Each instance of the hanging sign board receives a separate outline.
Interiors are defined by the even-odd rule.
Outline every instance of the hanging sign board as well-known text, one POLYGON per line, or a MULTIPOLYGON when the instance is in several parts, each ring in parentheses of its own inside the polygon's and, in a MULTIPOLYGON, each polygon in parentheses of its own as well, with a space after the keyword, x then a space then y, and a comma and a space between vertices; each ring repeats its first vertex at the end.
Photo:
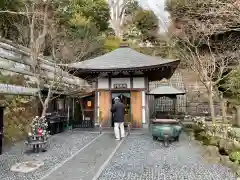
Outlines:
POLYGON ((127 84, 125 83, 121 84, 113 84, 113 87, 116 89, 122 89, 127 88, 127 84))

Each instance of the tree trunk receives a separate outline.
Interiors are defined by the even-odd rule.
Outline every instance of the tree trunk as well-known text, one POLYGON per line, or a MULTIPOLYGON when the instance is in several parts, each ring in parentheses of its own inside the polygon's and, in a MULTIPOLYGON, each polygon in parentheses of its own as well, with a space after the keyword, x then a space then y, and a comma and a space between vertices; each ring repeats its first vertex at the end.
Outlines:
POLYGON ((238 106, 234 106, 236 107, 236 112, 237 110, 235 118, 235 123, 237 127, 240 127, 240 106, 236 105, 238 106))
POLYGON ((79 100, 81 111, 82 117, 84 121, 84 110, 83 105, 81 97, 79 100))
POLYGON ((115 28, 115 36, 119 38, 121 41, 123 38, 123 33, 120 27, 116 27, 118 28, 115 28))
POLYGON ((44 117, 46 114, 47 109, 47 105, 44 104, 46 103, 44 103, 42 111, 41 117, 44 117))
POLYGON ((226 99, 221 96, 220 103, 221 108, 222 122, 226 122, 227 120, 226 105, 226 99))
POLYGON ((208 92, 209 104, 209 106, 211 115, 212 123, 215 124, 216 123, 215 112, 214 106, 213 95, 211 88, 210 89, 208 92))
POLYGON ((44 117, 46 114, 47 108, 48 110, 48 105, 50 100, 51 94, 51 89, 49 89, 48 92, 47 98, 44 100, 42 112, 41 117, 44 117))

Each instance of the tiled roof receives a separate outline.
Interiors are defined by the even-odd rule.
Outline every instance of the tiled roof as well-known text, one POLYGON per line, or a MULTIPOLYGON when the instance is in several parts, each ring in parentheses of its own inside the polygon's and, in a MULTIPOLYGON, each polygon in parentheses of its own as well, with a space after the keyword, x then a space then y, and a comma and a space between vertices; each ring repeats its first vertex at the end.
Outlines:
POLYGON ((148 94, 153 95, 182 95, 186 93, 182 91, 170 86, 161 86, 159 87, 158 87, 150 91, 148 94))
POLYGON ((76 63, 70 64, 67 67, 79 69, 100 70, 124 69, 134 68, 153 67, 164 64, 171 63, 176 61, 177 62, 179 60, 167 59, 163 59, 159 57, 156 57, 143 54, 136 51, 130 48, 124 47, 126 48, 119 48, 111 52, 101 56, 88 60, 76 63))

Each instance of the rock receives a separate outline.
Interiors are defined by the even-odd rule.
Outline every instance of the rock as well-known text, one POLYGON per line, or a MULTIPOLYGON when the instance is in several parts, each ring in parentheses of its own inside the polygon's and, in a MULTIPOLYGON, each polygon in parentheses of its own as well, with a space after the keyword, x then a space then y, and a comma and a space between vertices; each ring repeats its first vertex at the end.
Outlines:
POLYGON ((229 160, 230 160, 228 156, 221 156, 220 158, 220 162, 225 165, 227 164, 229 160))
POLYGON ((235 106, 235 107, 237 111, 235 118, 235 122, 238 128, 239 126, 240 128, 240 106, 235 106))
POLYGON ((240 143, 237 141, 235 141, 234 144, 234 149, 236 150, 240 150, 240 143))
POLYGON ((240 173, 239 164, 236 162, 232 162, 228 164, 230 165, 227 167, 231 168, 236 174, 239 170, 240 173))
MULTIPOLYGON (((239 166, 235 172, 237 176, 240 177, 240 168, 239 166)), ((239 178, 239 179, 240 179, 240 178, 239 178)))
POLYGON ((225 146, 224 147, 224 148, 227 153, 231 153, 234 149, 234 143, 232 142, 226 142, 225 146))
POLYGON ((219 148, 224 148, 224 146, 226 142, 225 141, 227 140, 223 139, 220 139, 219 142, 219 148))
POLYGON ((218 147, 210 145, 208 146, 206 146, 205 150, 205 154, 211 156, 219 156, 220 154, 219 155, 219 151, 218 147))
POLYGON ((221 139, 220 139, 219 143, 219 147, 220 149, 224 149, 227 154, 229 154, 235 149, 234 144, 233 142, 227 140, 221 139))
POLYGON ((209 145, 218 146, 219 144, 220 138, 215 136, 211 138, 210 137, 209 144, 209 145))
POLYGON ((220 162, 224 165, 231 169, 235 172, 238 171, 239 167, 238 163, 234 162, 231 161, 228 156, 221 156, 220 158, 220 162))
POLYGON ((220 162, 224 165, 228 167, 231 167, 229 166, 233 165, 233 163, 229 158, 228 156, 221 156, 220 158, 220 162))
POLYGON ((211 146, 206 146, 204 152, 203 156, 204 156, 207 161, 214 163, 219 163, 220 161, 220 156, 219 152, 218 147, 210 145, 211 146))
POLYGON ((34 171, 40 167, 44 165, 44 162, 40 161, 29 161, 27 162, 19 163, 15 165, 14 164, 11 168, 11 171, 16 172, 28 173, 34 171))

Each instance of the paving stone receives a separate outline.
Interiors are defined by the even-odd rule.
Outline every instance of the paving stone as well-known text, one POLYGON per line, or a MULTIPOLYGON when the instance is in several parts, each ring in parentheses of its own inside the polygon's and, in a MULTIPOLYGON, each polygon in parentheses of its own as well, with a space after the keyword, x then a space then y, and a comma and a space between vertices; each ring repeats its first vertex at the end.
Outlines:
POLYGON ((44 165, 44 162, 40 161, 28 161, 26 162, 18 163, 14 165, 11 167, 11 171, 16 172, 28 173, 34 171, 40 167, 44 165))
MULTIPOLYGON (((55 171, 53 172, 47 177, 43 180, 81 180, 79 179, 86 180, 92 180, 95 175, 99 169, 104 163, 120 142, 121 141, 116 141, 113 134, 104 134, 95 141, 83 150, 77 154, 74 158, 70 160, 65 163, 55 171)), ((118 178, 120 174, 122 176, 124 172, 124 171, 119 164, 119 168, 117 170, 118 177, 115 178, 118 178)))

